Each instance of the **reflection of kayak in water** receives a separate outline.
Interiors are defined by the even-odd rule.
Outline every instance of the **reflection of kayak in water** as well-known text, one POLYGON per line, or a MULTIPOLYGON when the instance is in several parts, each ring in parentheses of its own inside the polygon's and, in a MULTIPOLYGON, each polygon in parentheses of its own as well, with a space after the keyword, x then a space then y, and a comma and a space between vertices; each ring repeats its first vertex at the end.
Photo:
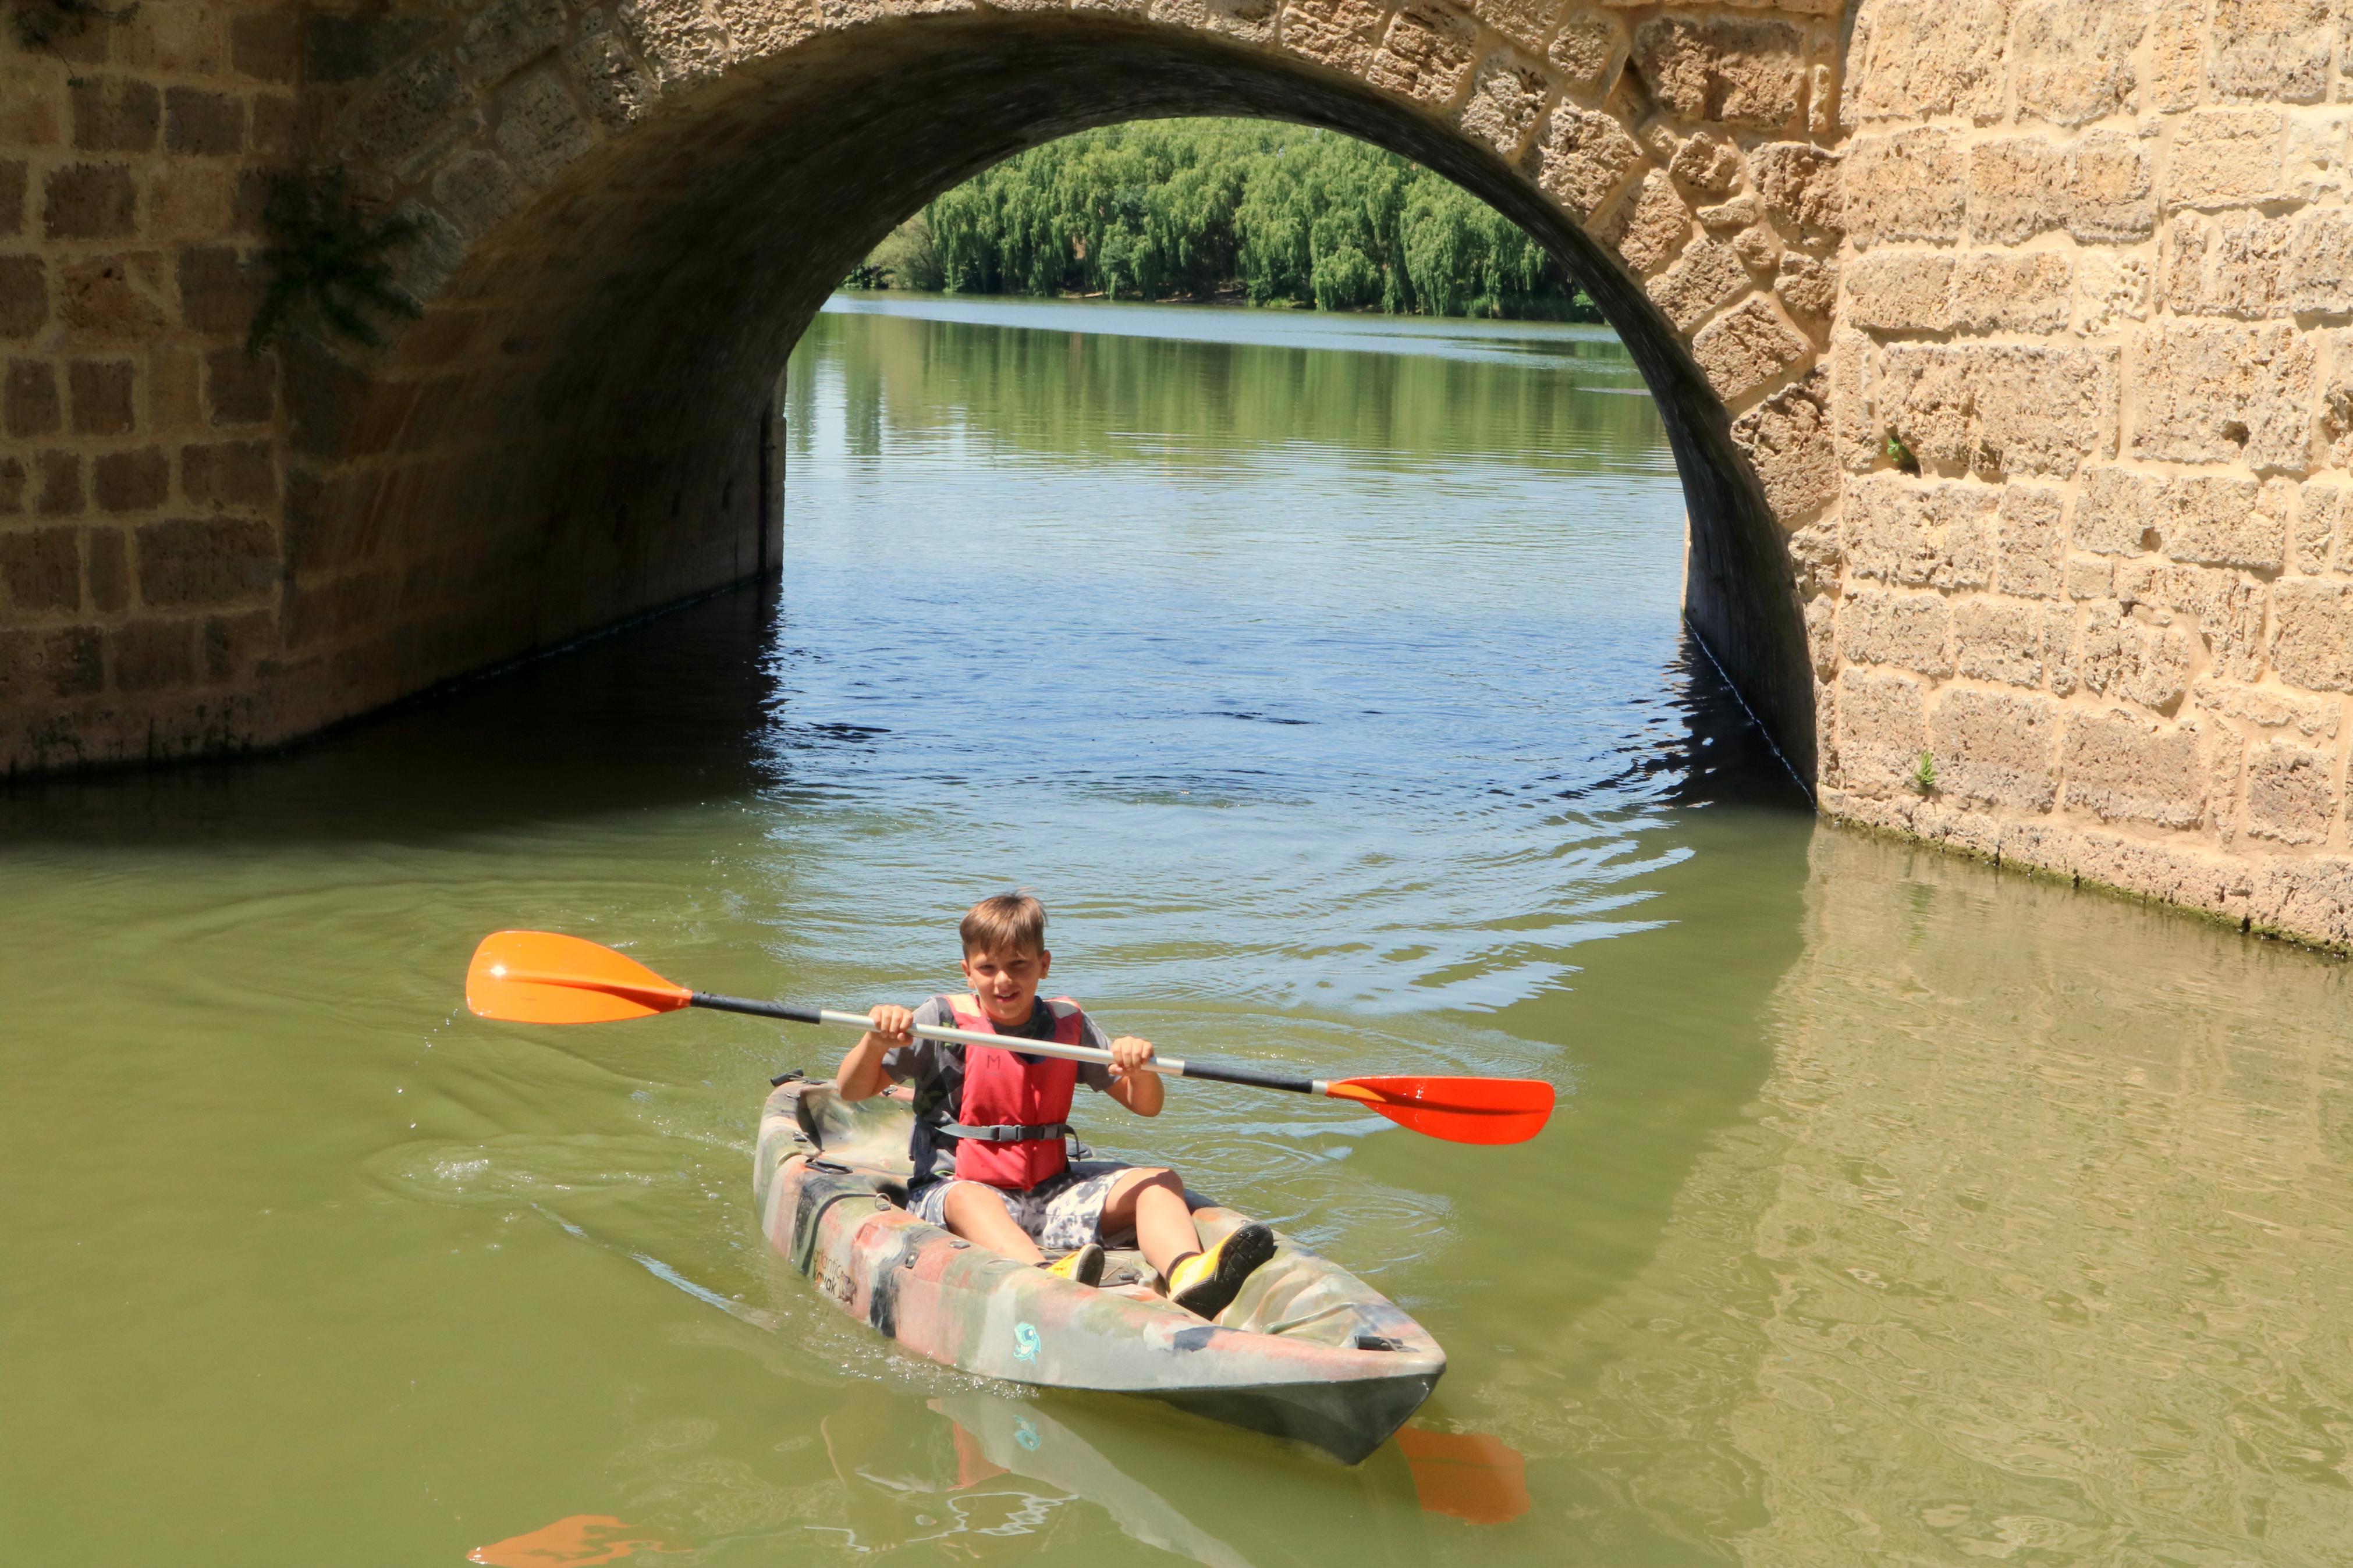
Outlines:
MULTIPOLYGON (((853 1105, 839 1102, 828 1083, 794 1079, 778 1086, 764 1110, 754 1175, 755 1196, 770 1242, 846 1311, 917 1353, 971 1373, 1029 1384, 1148 1395, 1233 1425, 1301 1440, 1354 1465, 1374 1451, 1421 1405, 1445 1368, 1444 1353, 1427 1331, 1367 1285, 1285 1237, 1215 1324, 1176 1307, 1145 1283, 1140 1258, 1114 1252, 1102 1289, 1089 1289, 990 1253, 916 1219, 902 1207, 913 1113, 903 1101, 887 1097, 853 1105)), ((1206 1243, 1246 1222, 1226 1208, 1202 1207, 1195 1215, 1206 1243)))

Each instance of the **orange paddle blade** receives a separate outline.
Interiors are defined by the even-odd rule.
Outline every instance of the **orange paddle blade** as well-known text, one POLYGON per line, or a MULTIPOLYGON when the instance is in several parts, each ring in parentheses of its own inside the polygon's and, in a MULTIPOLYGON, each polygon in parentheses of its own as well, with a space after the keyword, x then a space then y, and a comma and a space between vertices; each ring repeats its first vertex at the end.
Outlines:
POLYGON ((1396 1440, 1408 1461, 1423 1510, 1449 1514, 1476 1524, 1500 1524, 1526 1514, 1532 1505, 1525 1480, 1525 1460, 1518 1451, 1488 1434, 1451 1433, 1409 1426, 1396 1433, 1396 1440))
POLYGON ((1554 1086, 1543 1080, 1480 1078, 1402 1076, 1345 1079, 1328 1084, 1328 1096, 1359 1102, 1403 1126, 1443 1140, 1470 1144, 1507 1144, 1529 1141, 1544 1129, 1556 1100, 1554 1086))
POLYGON ((478 947, 468 971, 466 996, 469 1008, 478 1016, 509 1021, 547 1024, 576 1024, 625 1020, 690 1006, 691 994, 615 950, 583 939, 537 931, 503 931, 485 938, 478 947))

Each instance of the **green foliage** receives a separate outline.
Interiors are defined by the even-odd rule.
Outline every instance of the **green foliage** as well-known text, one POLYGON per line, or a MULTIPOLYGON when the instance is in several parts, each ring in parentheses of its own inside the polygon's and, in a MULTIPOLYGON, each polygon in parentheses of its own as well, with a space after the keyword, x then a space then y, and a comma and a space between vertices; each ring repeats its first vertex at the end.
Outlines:
POLYGON ((1892 428, 1885 433, 1883 454, 1904 472, 1917 474, 1921 469, 1915 455, 1892 428))
POLYGON ((1915 793, 1925 797, 1934 794, 1937 786, 1937 774, 1932 752, 1924 751, 1919 755, 1910 783, 1915 793))
POLYGON ((936 198, 923 213, 924 250, 907 243, 885 260, 902 228, 853 275, 853 286, 910 285, 936 267, 937 287, 965 293, 1094 294, 1148 300, 1238 294, 1258 305, 1412 313, 1599 321, 1599 312, 1535 242, 1492 208, 1428 170, 1363 142, 1332 133, 1255 121, 1194 120, 1133 123, 1074 135, 1012 159, 936 198))
POLYGON ((862 289, 902 288, 931 291, 940 290, 945 282, 944 268, 927 220, 920 213, 894 229, 844 281, 844 287, 862 289))
POLYGON ((417 303, 396 287, 387 253, 417 236, 418 225, 405 217, 369 218, 349 197, 343 170, 281 174, 274 181, 262 217, 273 242, 259 254, 271 279, 248 334, 248 352, 259 353, 292 327, 322 338, 338 337, 372 346, 381 345, 382 336, 367 317, 370 310, 410 320, 420 314, 417 303))
POLYGON ((136 4, 111 10, 90 0, 21 0, 13 16, 15 29, 20 43, 27 49, 45 48, 59 38, 78 37, 96 22, 120 23, 131 19, 139 9, 136 4))

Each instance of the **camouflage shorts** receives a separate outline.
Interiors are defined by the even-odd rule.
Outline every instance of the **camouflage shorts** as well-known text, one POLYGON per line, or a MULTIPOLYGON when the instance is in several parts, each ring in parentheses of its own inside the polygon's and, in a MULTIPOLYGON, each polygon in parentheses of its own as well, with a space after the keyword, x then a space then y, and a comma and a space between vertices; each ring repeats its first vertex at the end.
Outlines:
MULTIPOLYGON (((1086 1244, 1110 1240, 1101 1234, 1102 1213, 1118 1177, 1134 1167, 1110 1161, 1075 1161, 1063 1173, 1024 1192, 989 1187, 1002 1200, 1018 1225, 1046 1252, 1068 1251, 1086 1244)), ((951 1178, 929 1182, 909 1194, 908 1208, 918 1219, 944 1227, 944 1204, 948 1190, 958 1184, 951 1178)))

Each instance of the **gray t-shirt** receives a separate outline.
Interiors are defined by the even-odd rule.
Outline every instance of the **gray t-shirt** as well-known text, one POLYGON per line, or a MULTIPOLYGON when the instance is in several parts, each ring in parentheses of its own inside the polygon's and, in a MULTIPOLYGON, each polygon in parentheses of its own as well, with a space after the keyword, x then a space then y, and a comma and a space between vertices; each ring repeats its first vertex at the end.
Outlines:
MULTIPOLYGON (((911 1184, 918 1184, 943 1173, 955 1141, 935 1139, 932 1125, 956 1121, 964 1085, 965 1047, 958 1043, 918 1039, 886 1052, 882 1066, 893 1082, 913 1084, 917 1121, 910 1147, 915 1171, 911 1184)), ((1055 1023, 1051 1009, 1041 997, 1035 1003, 1030 1021, 1020 1028, 997 1031, 1011 1037, 1051 1040, 1055 1023)), ((954 1010, 944 996, 933 996, 914 1010, 913 1021, 917 1026, 956 1026, 954 1010)), ((1079 1083, 1099 1092, 1108 1092, 1114 1079, 1108 1065, 1083 1061, 1076 1064, 1079 1083)), ((1082 1012, 1081 1043, 1095 1049, 1109 1049, 1110 1037, 1082 1012)))

